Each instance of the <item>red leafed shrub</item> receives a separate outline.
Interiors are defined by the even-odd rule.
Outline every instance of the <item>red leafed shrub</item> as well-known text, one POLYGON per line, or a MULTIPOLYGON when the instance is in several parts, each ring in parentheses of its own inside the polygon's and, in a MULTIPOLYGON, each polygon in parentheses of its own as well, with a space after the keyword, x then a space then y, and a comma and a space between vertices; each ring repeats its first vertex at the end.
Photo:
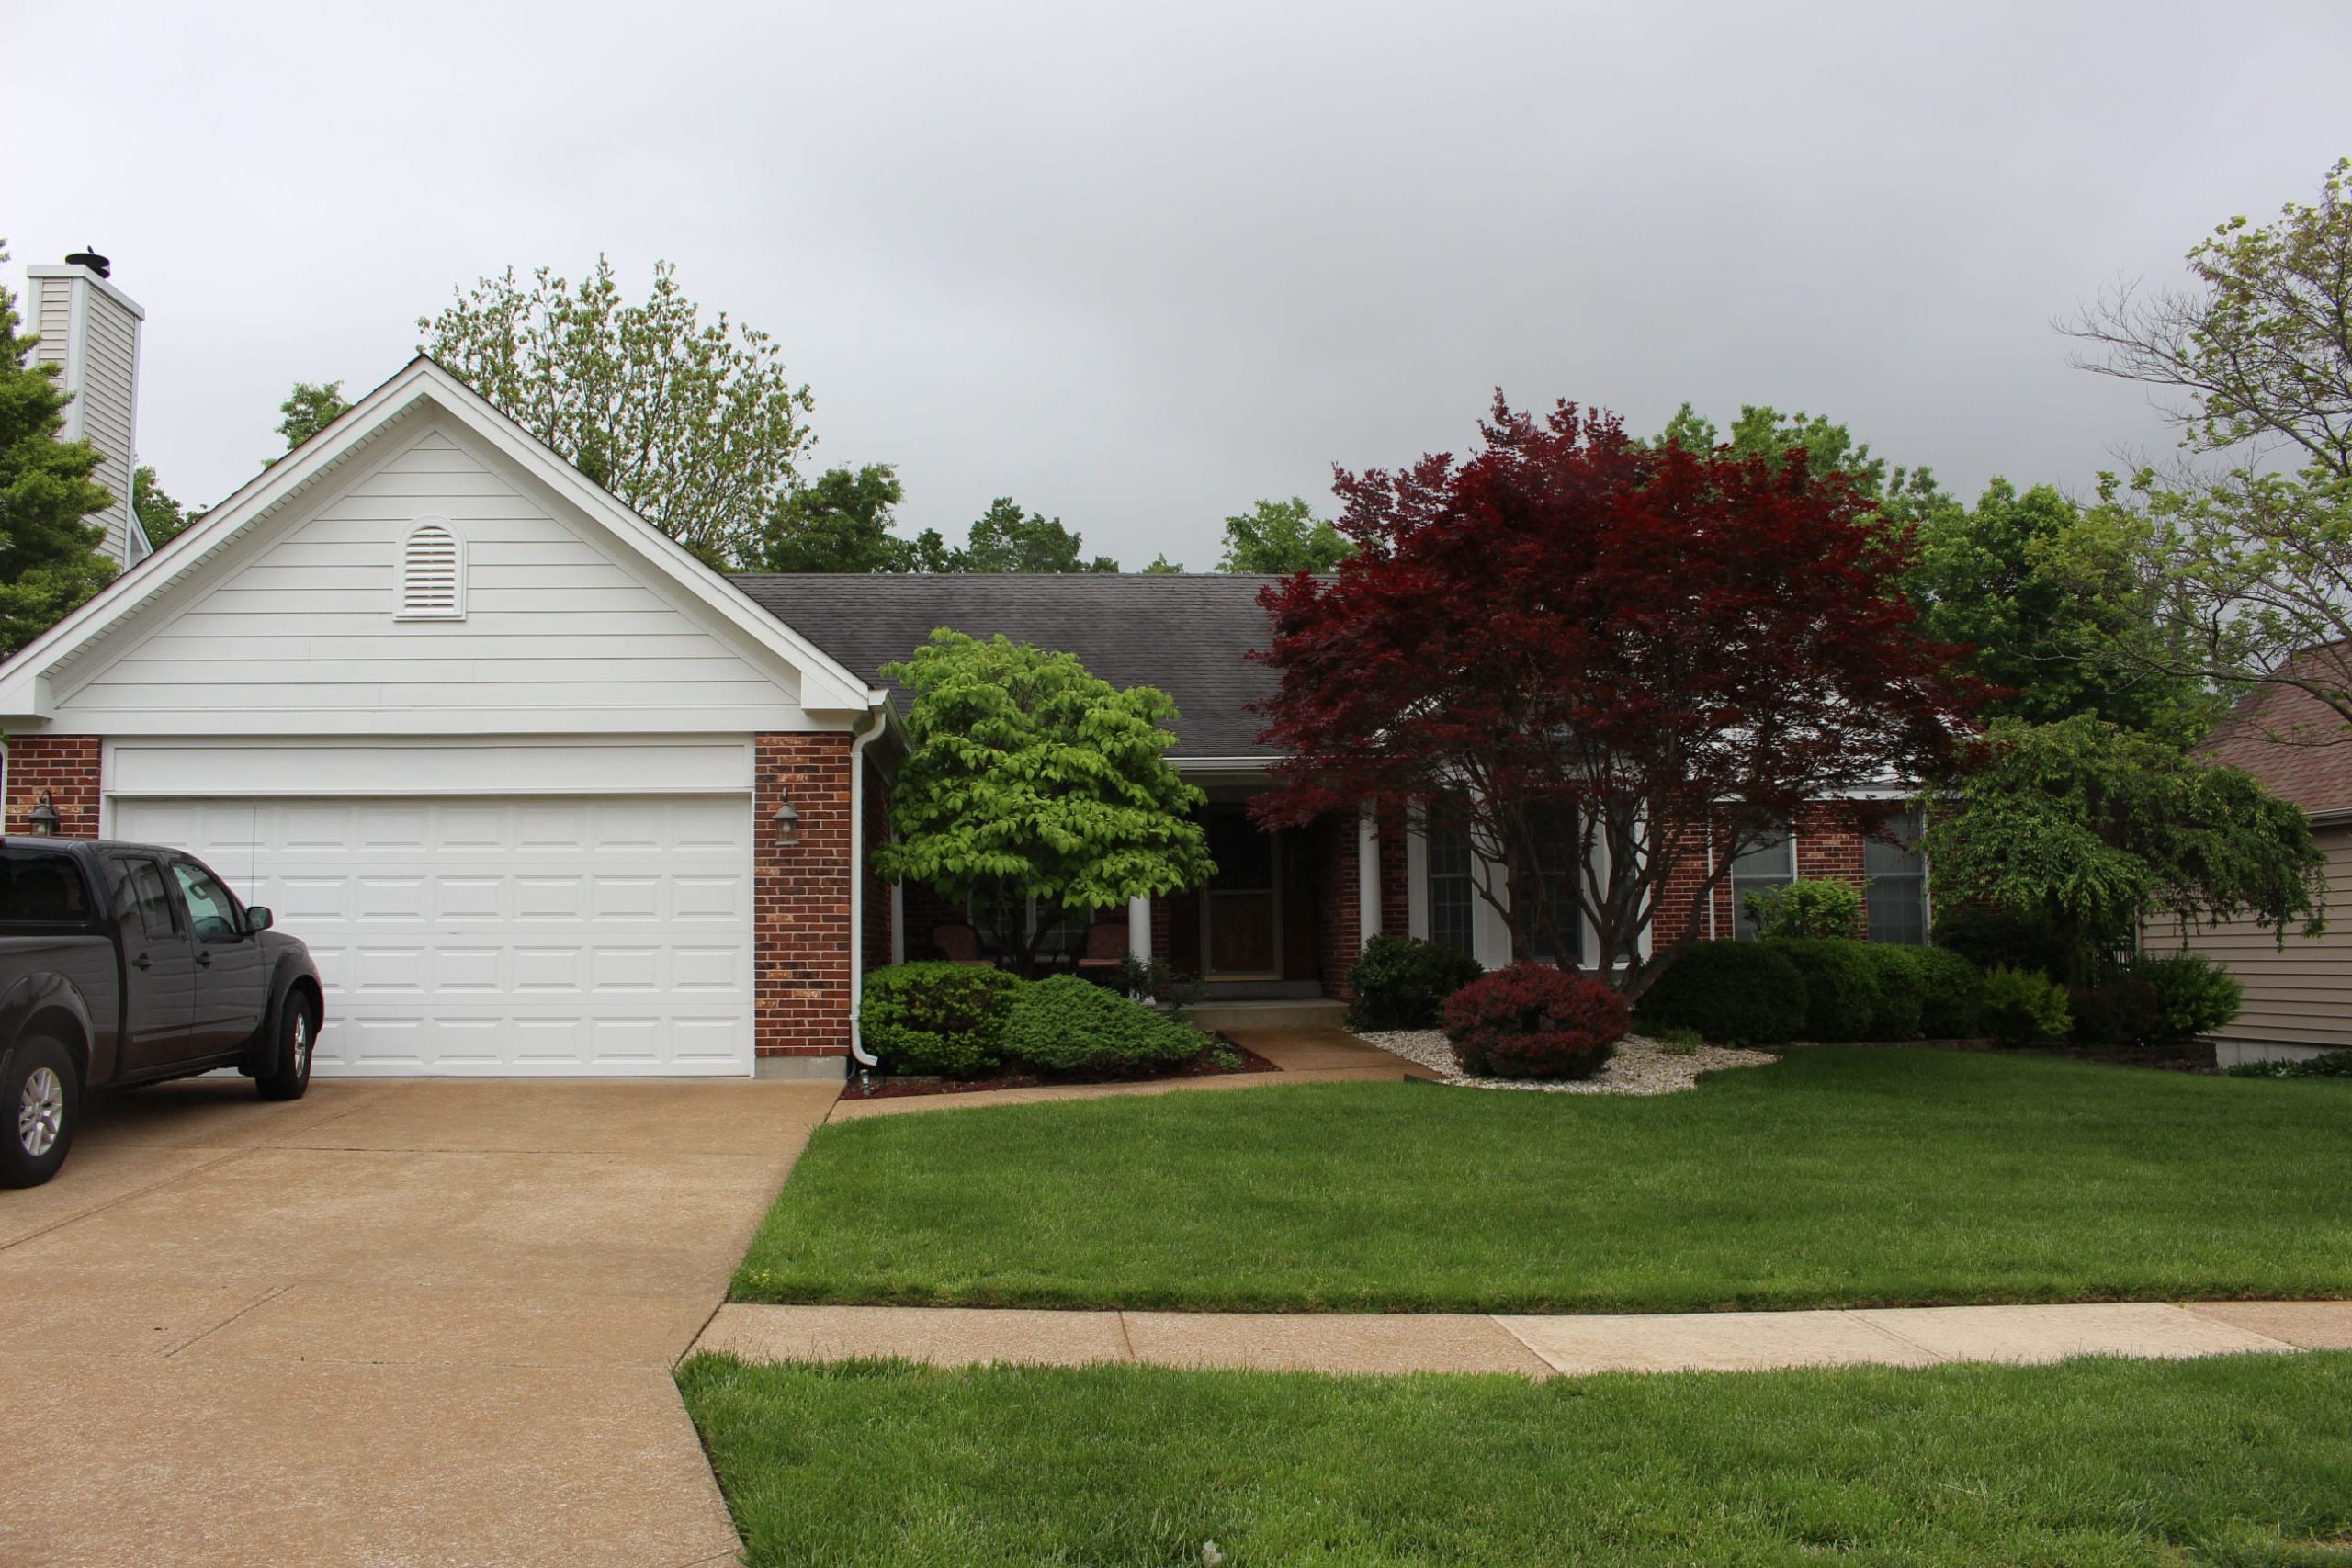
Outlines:
POLYGON ((1455 992, 1444 1007, 1443 1028, 1463 1071, 1473 1076, 1514 1078, 1586 1078, 1601 1070, 1630 1025, 1630 1007, 1622 994, 1599 982, 1544 964, 1520 962, 1475 980, 1455 992))

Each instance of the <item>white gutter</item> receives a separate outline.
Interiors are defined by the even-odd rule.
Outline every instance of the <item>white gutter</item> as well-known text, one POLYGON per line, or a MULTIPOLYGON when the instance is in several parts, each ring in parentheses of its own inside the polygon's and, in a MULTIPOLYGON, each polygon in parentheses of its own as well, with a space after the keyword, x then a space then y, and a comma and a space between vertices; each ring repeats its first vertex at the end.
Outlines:
POLYGON ((870 1068, 879 1066, 879 1058, 867 1051, 863 1044, 860 1021, 865 964, 863 919, 865 849, 863 802, 864 756, 866 747, 887 731, 888 693, 875 690, 869 694, 874 705, 855 730, 849 758, 852 776, 850 792, 851 882, 849 897, 851 1009, 849 1037, 852 1056, 859 1066, 870 1068))

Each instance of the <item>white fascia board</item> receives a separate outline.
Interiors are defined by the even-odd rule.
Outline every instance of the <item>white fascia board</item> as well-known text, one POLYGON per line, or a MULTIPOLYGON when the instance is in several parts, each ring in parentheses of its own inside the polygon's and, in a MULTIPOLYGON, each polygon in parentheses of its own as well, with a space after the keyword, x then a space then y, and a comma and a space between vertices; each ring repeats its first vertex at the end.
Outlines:
POLYGON ((288 456, 260 473, 212 511, 0 666, 0 720, 43 721, 53 713, 43 676, 110 632, 187 574, 422 408, 438 408, 570 502, 605 525, 613 536, 729 624, 752 644, 793 668, 801 679, 800 705, 807 710, 870 711, 883 701, 882 694, 752 602, 749 597, 555 454, 429 358, 420 355, 288 456))

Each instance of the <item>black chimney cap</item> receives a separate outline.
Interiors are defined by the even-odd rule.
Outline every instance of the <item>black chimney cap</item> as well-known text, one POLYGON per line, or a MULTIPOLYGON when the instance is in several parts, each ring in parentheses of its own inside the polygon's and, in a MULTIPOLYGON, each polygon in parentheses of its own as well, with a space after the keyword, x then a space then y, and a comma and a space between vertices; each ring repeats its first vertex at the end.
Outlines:
POLYGON ((85 267, 103 279, 110 276, 110 259, 96 253, 93 248, 67 254, 64 260, 67 265, 79 265, 85 267))

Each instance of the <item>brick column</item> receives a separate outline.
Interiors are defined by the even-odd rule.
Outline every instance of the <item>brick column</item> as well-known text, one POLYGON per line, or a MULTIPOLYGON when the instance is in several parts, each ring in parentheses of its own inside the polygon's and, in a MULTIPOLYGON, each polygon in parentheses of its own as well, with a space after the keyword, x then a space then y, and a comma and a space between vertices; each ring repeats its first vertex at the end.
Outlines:
POLYGON ((754 841, 755 884, 755 1051, 759 1056, 846 1056, 849 1049, 851 931, 851 735, 832 732, 813 734, 763 734, 755 737, 754 841), (795 843, 781 844, 772 818, 787 797, 798 814, 795 843))
POLYGON ((99 836, 102 757, 102 738, 93 736, 41 734, 9 738, 7 744, 5 824, 7 834, 32 834, 30 815, 46 789, 61 817, 59 837, 95 839, 99 836))

